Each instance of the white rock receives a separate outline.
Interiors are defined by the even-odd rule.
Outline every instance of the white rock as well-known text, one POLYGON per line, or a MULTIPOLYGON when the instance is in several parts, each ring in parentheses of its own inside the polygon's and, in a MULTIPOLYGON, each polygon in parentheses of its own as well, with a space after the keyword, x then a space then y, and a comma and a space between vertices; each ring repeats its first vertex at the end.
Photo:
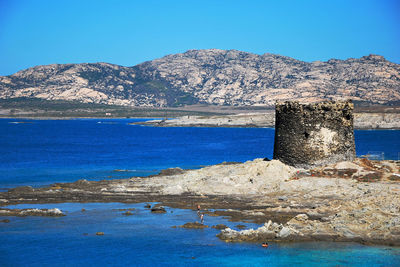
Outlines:
POLYGON ((282 238, 286 238, 288 236, 292 234, 292 233, 291 229, 287 227, 283 227, 278 234, 278 236, 282 238))

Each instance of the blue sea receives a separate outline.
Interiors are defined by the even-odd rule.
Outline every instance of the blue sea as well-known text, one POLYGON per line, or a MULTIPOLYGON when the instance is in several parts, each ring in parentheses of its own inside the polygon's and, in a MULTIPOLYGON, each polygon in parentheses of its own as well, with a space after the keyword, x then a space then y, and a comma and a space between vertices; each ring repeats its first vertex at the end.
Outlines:
MULTIPOLYGON (((282 266, 292 265, 305 266, 400 266, 400 248, 381 246, 368 246, 352 243, 271 243, 267 250, 256 244, 242 243, 238 244, 224 243, 214 236, 219 232, 215 229, 193 230, 170 227, 198 220, 196 211, 167 208, 167 214, 151 214, 144 204, 102 203, 62 203, 64 204, 23 205, 9 206, 9 208, 59 208, 68 215, 60 218, 44 217, 0 217, 0 220, 10 219, 10 223, 0 223, 0 266, 157 266, 162 265, 187 266, 282 266), (118 209, 134 208, 132 217, 124 215, 118 209), (104 236, 96 236, 95 232, 104 232, 104 236)), ((42 186, 57 182, 70 182, 80 179, 95 180, 124 178, 154 174, 165 168, 178 167, 189 169, 230 161, 242 162, 256 158, 272 157, 274 130, 267 128, 162 128, 127 125, 139 119, 114 119, 38 120, 0 119, 0 190, 23 185, 42 186)), ((400 150, 400 130, 395 130, 355 131, 357 156, 372 153, 382 155, 387 159, 398 159, 400 150)), ((210 226, 223 223, 233 228, 238 224, 221 217, 207 217, 204 223, 210 226)), ((260 225, 245 223, 249 229, 260 225)))

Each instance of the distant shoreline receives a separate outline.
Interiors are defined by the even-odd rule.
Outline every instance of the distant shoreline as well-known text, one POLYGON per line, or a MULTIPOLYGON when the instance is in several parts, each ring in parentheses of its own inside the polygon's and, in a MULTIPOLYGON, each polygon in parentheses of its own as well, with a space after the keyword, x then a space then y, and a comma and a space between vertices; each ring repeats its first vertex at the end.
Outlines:
MULTIPOLYGON (((250 113, 230 115, 198 116, 182 116, 177 118, 166 120, 165 119, 134 123, 133 124, 161 127, 232 127, 239 128, 237 127, 246 128, 274 128, 275 124, 275 115, 272 111, 267 113, 250 113)), ((363 113, 354 113, 354 129, 360 130, 377 129, 400 129, 400 113, 363 113)))
MULTIPOLYGON (((46 116, 42 117, 22 116, 10 116, 0 117, 0 119, 31 120, 68 120, 91 119, 111 120, 114 119, 142 119, 147 121, 139 122, 133 122, 132 125, 137 125, 159 127, 195 127, 226 128, 274 128, 275 124, 274 120, 275 118, 274 112, 270 112, 266 113, 245 113, 229 115, 216 115, 206 116, 190 115, 171 117, 166 119, 161 116, 147 117, 142 116, 134 117, 98 117, 94 116, 80 117, 79 116, 57 117, 46 116)), ((363 112, 354 114, 354 130, 400 130, 400 113, 373 113, 363 112)))

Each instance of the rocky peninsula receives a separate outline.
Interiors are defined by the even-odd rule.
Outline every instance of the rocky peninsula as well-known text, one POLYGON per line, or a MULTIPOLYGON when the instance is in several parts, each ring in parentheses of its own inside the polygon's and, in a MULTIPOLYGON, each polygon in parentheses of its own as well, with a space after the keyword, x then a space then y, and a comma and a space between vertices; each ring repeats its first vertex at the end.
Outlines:
MULTIPOLYGON (((275 123, 275 114, 272 110, 268 112, 246 113, 227 115, 199 116, 182 116, 170 119, 162 119, 152 120, 138 123, 136 124, 161 127, 262 127, 274 127, 275 123)), ((387 113, 379 112, 373 113, 362 112, 358 113, 354 113, 354 129, 400 129, 400 113, 387 113)))
POLYGON ((57 183, 46 187, 34 188, 27 186, 10 189, 6 192, 0 192, 0 214, 15 216, 15 211, 7 211, 6 206, 13 204, 55 203, 70 202, 122 202, 126 203, 157 202, 172 207, 194 209, 199 203, 209 216, 226 216, 235 221, 262 223, 261 228, 237 231, 228 228, 221 231, 218 237, 229 242, 246 241, 254 242, 277 241, 302 241, 306 240, 353 241, 376 244, 400 245, 400 161, 372 161, 357 158, 352 162, 346 161, 310 169, 301 169, 288 166, 277 160, 257 159, 243 163, 224 163, 195 170, 184 170, 177 168, 164 170, 158 175, 146 177, 133 177, 129 179, 93 181, 80 180, 73 183, 57 183))

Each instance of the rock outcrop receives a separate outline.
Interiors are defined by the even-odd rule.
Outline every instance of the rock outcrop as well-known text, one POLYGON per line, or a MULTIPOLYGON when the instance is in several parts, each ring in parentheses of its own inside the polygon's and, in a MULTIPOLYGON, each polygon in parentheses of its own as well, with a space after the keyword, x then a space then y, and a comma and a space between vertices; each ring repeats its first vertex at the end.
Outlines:
POLYGON ((326 62, 304 62, 288 57, 271 54, 260 55, 233 50, 207 49, 209 50, 191 50, 181 54, 170 55, 131 67, 127 67, 106 63, 58 64, 39 66, 20 71, 12 75, 0 77, 0 98, 31 97, 53 100, 74 100, 83 102, 138 106, 176 106, 199 103, 238 106, 261 105, 273 106, 276 101, 297 100, 305 102, 350 98, 354 100, 381 104, 400 103, 400 65, 387 61, 381 56, 371 55, 356 59, 352 58, 345 60, 332 59, 326 62))
POLYGON ((39 209, 35 208, 29 209, 11 209, 1 208, 0 211, 0 216, 50 216, 52 217, 65 216, 65 215, 62 211, 57 208, 49 209, 39 209))
POLYGON ((188 222, 183 225, 179 226, 180 228, 191 229, 201 229, 208 228, 208 226, 201 223, 195 222, 188 222))
MULTIPOLYGON (((267 112, 265 113, 247 113, 231 115, 196 116, 183 116, 167 120, 163 119, 155 120, 154 119, 143 122, 134 123, 132 124, 147 125, 161 127, 271 127, 271 128, 275 126, 275 112, 267 112)), ((400 129, 400 113, 354 113, 354 129, 400 129)))
POLYGON ((354 107, 351 101, 324 102, 309 104, 302 104, 298 102, 287 102, 281 103, 276 103, 276 109, 274 155, 273 157, 289 165, 298 167, 307 168, 314 166, 323 165, 343 161, 352 161, 355 157, 355 149, 353 123, 353 111, 354 107))
POLYGON ((395 245, 400 245, 400 233, 399 216, 389 219, 384 218, 384 215, 372 213, 367 209, 361 210, 354 210, 354 212, 341 211, 336 214, 322 220, 312 220, 305 214, 299 214, 285 224, 280 224, 270 221, 257 229, 253 229, 238 231, 228 228, 224 229, 217 236, 221 239, 230 242, 263 242, 272 240, 279 241, 322 241, 326 240, 335 241, 351 241, 371 243, 371 242, 395 245), (370 216, 364 216, 366 211, 370 216))
POLYGON ((166 211, 164 207, 162 206, 155 206, 151 208, 151 212, 154 213, 166 213, 166 211))
POLYGON ((308 170, 296 169, 276 160, 268 161, 261 159, 255 160, 237 164, 221 164, 169 175, 163 175, 116 180, 86 181, 82 180, 74 183, 58 183, 51 186, 33 189, 23 188, 0 193, 0 205, 71 202, 105 202, 144 203, 157 202, 156 206, 165 205, 172 207, 191 209, 194 215, 196 205, 199 203, 208 216, 220 216, 229 217, 235 221, 253 221, 263 225, 260 229, 237 231, 227 229, 219 236, 226 241, 246 241, 263 242, 271 240, 316 240, 369 242, 379 244, 400 245, 400 161, 370 161, 366 159, 357 159, 352 162, 341 162, 308 170))

